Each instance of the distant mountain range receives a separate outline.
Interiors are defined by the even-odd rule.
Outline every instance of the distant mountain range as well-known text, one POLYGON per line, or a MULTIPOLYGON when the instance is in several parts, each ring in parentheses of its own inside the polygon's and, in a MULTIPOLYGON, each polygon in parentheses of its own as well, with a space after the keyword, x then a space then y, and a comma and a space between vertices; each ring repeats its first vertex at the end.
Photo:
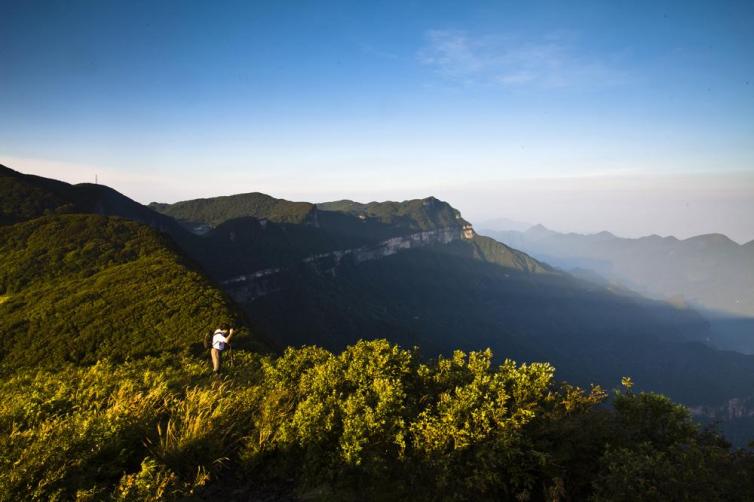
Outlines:
POLYGON ((741 245, 720 234, 706 234, 682 240, 672 237, 661 237, 656 235, 635 239, 620 238, 608 232, 588 235, 555 232, 539 224, 525 231, 489 231, 485 232, 497 239, 560 268, 581 276, 604 280, 627 287, 648 296, 682 304, 688 304, 704 313, 712 322, 713 340, 722 347, 754 353, 754 241, 741 245))
POLYGON ((503 217, 488 219, 476 223, 479 228, 487 231, 491 229, 495 231, 506 231, 510 230, 519 231, 523 231, 527 230, 533 226, 531 223, 528 223, 503 217))
MULTIPOLYGON (((622 376, 631 375, 641 388, 665 392, 705 413, 723 418, 732 400, 747 404, 754 394, 754 357, 716 350, 705 344, 710 335, 708 323, 689 306, 647 299, 622 286, 577 277, 491 238, 479 235, 454 207, 435 198, 363 204, 347 200, 318 204, 287 201, 256 193, 143 206, 108 188, 97 185, 71 185, 0 168, 2 243, 0 247, 0 315, 3 334, 11 333, 0 354, 4 366, 45 363, 47 341, 59 359, 90 362, 104 356, 116 358, 137 357, 151 350, 196 350, 197 335, 218 318, 233 318, 249 327, 243 339, 258 350, 311 343, 337 350, 360 339, 386 338, 407 346, 418 345, 426 358, 460 349, 492 348, 498 359, 549 360, 559 369, 559 376, 581 384, 598 383, 615 387, 622 376), (24 337, 34 337, 38 342, 20 350, 24 337), (141 344, 139 336, 160 340, 158 344, 141 344)), ((750 415, 749 405, 743 405, 738 420, 750 415)))

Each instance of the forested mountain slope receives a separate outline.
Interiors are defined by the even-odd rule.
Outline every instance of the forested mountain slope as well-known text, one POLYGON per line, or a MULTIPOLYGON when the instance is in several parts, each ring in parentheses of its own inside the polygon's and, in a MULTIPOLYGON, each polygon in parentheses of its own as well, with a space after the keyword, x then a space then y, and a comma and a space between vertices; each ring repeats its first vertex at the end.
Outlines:
MULTIPOLYGON (((175 353, 200 350, 205 333, 220 321, 239 322, 244 316, 223 293, 210 283, 196 266, 186 259, 169 237, 139 222, 151 223, 157 228, 174 230, 179 228, 173 221, 146 208, 107 187, 95 185, 73 185, 38 177, 24 175, 3 167, 0 173, 3 224, 0 228, 0 364, 4 370, 26 366, 54 366, 63 362, 92 363, 104 357, 119 360, 166 352, 175 353), (118 214, 136 221, 87 213, 118 214)), ((271 344, 244 328, 237 344, 259 350, 269 350, 271 344)))
MULTIPOLYGON (((167 352, 200 351, 204 334, 218 323, 228 321, 237 323, 242 316, 221 291, 215 288, 176 251, 171 243, 146 226, 119 218, 90 215, 55 215, 0 228, 0 334, 0 356, 4 369, 35 365, 54 366, 62 362, 93 363, 104 357, 120 360, 167 352)), ((268 344, 245 330, 237 344, 259 350, 270 348, 268 344)))
MULTIPOLYGON (((307 218, 274 221, 275 211, 305 206, 255 194, 206 201, 198 206, 213 208, 212 218, 201 221, 211 229, 191 233, 171 218, 142 207, 129 210, 133 215, 156 215, 156 227, 167 230, 178 247, 229 294, 261 331, 280 345, 317 344, 336 351, 361 339, 386 338, 406 346, 418 345, 426 358, 458 348, 472 350, 490 347, 500 356, 556 362, 565 376, 583 384, 615 381, 621 374, 637 375, 640 388, 665 391, 688 404, 726 410, 731 398, 747 403, 754 385, 754 358, 717 351, 703 345, 709 334, 706 322, 693 310, 643 298, 627 290, 580 280, 492 239, 479 236, 451 205, 431 197, 411 201, 361 204, 348 201, 306 206, 307 218), (242 209, 224 217, 221 210, 227 201, 235 201, 242 209)), ((149 296, 139 289, 139 300, 149 296)))
POLYGON ((314 223, 316 219, 316 208, 313 204, 304 202, 293 202, 281 199, 277 199, 265 194, 255 192, 251 193, 177 202, 173 204, 157 203, 151 203, 148 207, 173 218, 190 228, 194 228, 202 226, 213 228, 229 220, 249 217, 268 220, 278 223, 314 223))
MULTIPOLYGON (((359 339, 386 337, 405 346, 417 345, 426 357, 460 348, 470 350, 492 347, 496 354, 527 360, 547 360, 557 364, 563 376, 581 384, 614 381, 623 374, 636 375, 641 388, 663 391, 719 419, 728 420, 729 400, 748 402, 754 383, 754 358, 714 350, 704 344, 710 335, 706 320, 689 308, 646 299, 623 287, 578 279, 490 238, 477 235, 460 213, 447 203, 431 197, 409 201, 362 204, 350 201, 317 204, 314 216, 298 225, 248 217, 229 219, 192 241, 187 249, 261 327, 283 345, 317 344, 337 351, 359 339)), ((736 413, 750 414, 748 404, 736 413)))
POLYGON ((177 239, 185 250, 205 267, 216 279, 223 281, 269 268, 291 268, 309 262, 319 263, 334 255, 351 254, 360 256, 364 260, 381 257, 399 250, 463 240, 475 243, 468 250, 475 258, 515 269, 554 273, 553 269, 520 252, 487 238, 477 236, 468 222, 448 203, 431 197, 400 202, 377 202, 362 204, 350 201, 341 201, 316 205, 275 199, 263 194, 252 193, 233 196, 185 201, 172 204, 151 203, 150 207, 166 215, 175 216, 196 234, 188 238, 180 234, 177 239))
POLYGON ((174 234, 181 231, 180 226, 175 221, 149 209, 107 186, 86 183, 74 185, 52 179, 19 173, 0 164, 0 225, 19 222, 45 215, 76 213, 97 214, 107 216, 119 216, 147 224, 157 229, 174 234))

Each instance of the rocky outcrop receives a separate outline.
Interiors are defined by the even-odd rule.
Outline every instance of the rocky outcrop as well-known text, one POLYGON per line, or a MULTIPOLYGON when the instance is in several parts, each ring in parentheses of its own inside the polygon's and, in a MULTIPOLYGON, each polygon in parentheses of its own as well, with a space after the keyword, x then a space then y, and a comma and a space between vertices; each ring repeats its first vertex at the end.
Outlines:
POLYGON ((749 417, 754 417, 754 397, 748 397, 746 398, 733 398, 718 406, 689 406, 688 409, 694 415, 712 419, 726 421, 749 417))
POLYGON ((450 227, 420 232, 404 236, 396 237, 383 241, 376 246, 371 248, 361 248, 352 250, 352 254, 356 263, 385 257, 407 249, 419 248, 437 244, 446 244, 456 240, 469 239, 473 238, 473 230, 470 225, 460 227, 450 227))
POLYGON ((390 238, 372 246, 332 251, 309 256, 293 266, 285 269, 277 268, 271 268, 259 270, 222 281, 221 285, 236 302, 247 303, 259 297, 284 288, 283 283, 280 279, 281 273, 287 270, 291 270, 298 266, 304 266, 323 274, 335 274, 337 268, 345 258, 357 263, 379 259, 395 254, 401 251, 448 243, 458 240, 468 240, 473 238, 475 234, 472 226, 467 223, 462 226, 456 226, 424 231, 402 236, 390 238))

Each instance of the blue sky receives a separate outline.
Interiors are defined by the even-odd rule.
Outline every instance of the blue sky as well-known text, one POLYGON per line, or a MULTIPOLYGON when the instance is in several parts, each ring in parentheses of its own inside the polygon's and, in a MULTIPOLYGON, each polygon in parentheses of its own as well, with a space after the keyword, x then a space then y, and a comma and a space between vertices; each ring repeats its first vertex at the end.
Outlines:
POLYGON ((257 190, 292 199, 401 199, 434 195, 448 200, 474 221, 505 217, 574 231, 610 230, 623 235, 725 233, 742 242, 754 239, 754 98, 754 2, 208 2, 1 2, 0 12, 0 162, 20 170, 78 182, 99 179, 140 201, 168 201, 257 190))

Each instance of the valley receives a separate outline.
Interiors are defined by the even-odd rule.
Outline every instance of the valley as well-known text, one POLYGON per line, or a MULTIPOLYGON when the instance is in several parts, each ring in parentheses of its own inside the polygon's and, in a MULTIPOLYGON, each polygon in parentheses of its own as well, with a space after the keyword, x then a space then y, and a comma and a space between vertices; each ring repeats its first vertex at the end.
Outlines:
MULTIPOLYGON (((630 409, 649 407, 684 430, 683 441, 705 451, 712 447, 732 474, 746 465, 690 420, 692 412, 700 423, 720 422, 722 431, 739 446, 748 442, 753 430, 754 356, 711 348, 708 322, 689 305, 646 298, 621 285, 561 270, 492 238, 479 235, 453 206, 435 198, 364 204, 347 201, 323 204, 293 203, 257 193, 146 207, 105 186, 65 184, 0 167, 0 185, 6 201, 24 193, 25 204, 4 205, 0 235, 0 386, 32 385, 51 411, 28 416, 26 398, 15 392, 0 417, 0 428, 21 423, 26 443, 40 449, 43 427, 83 427, 91 437, 113 442, 131 455, 116 468, 132 470, 138 458, 142 470, 101 484, 85 476, 76 482, 115 493, 148 493, 159 485, 178 493, 227 493, 221 488, 202 488, 209 479, 220 479, 244 493, 253 490, 218 466, 208 466, 205 455, 164 432, 170 426, 191 438, 192 430, 180 407, 214 402, 195 419, 215 409, 237 437, 214 431, 196 444, 247 468, 270 457, 286 463, 290 451, 305 452, 314 478, 299 477, 276 463, 255 474, 272 491, 288 490, 283 479, 296 479, 297 486, 316 486, 328 479, 312 459, 338 442, 363 453, 329 457, 330 467, 340 473, 356 457, 372 480, 384 479, 381 464, 397 469, 393 482, 369 485, 373 493, 404 494, 414 475, 437 472, 434 462, 446 462, 465 473, 467 462, 434 448, 437 419, 428 414, 453 414, 444 404, 452 396, 469 409, 456 418, 460 428, 479 409, 493 410, 494 423, 475 422, 471 447, 501 466, 495 447, 530 455, 531 449, 511 450, 506 438, 548 444, 547 434, 567 434, 571 421, 586 421, 595 434, 581 439, 577 448, 637 447, 636 439, 654 428, 615 435, 641 424, 630 409), (238 367, 231 362, 224 381, 207 381, 202 338, 219 321, 238 326, 238 367), (340 424, 324 447, 303 427, 297 447, 279 435, 271 444, 260 438, 297 427, 303 415, 321 425, 325 419, 340 424), (361 423, 378 412, 411 446, 385 438, 385 425, 358 425, 372 430, 366 437, 347 431, 348 423, 361 423), (70 387, 66 374, 79 374, 87 387, 51 398, 46 382, 58 379, 61 390, 70 387), (194 455, 207 478, 190 478, 182 467, 194 455), (93 407, 76 402, 80 392, 96 392, 93 407), (607 389, 619 386, 608 412, 602 407, 607 389), (77 423, 97 424, 99 408, 117 420, 85 427, 77 423), (306 392, 331 406, 326 419, 306 392), (88 373, 97 374, 112 390, 97 390, 88 373), (371 451, 363 445, 378 437, 387 450, 371 451), (134 433, 146 448, 123 446, 134 433), (150 374, 173 382, 154 386, 150 374), (210 397, 216 389, 227 389, 227 398, 210 397), (243 424, 253 416, 253 433, 243 424), (479 398, 463 397, 484 388, 479 398)), ((571 473, 567 484, 573 494, 607 489, 571 473)), ((60 468, 55 493, 40 485, 38 496, 67 492, 73 467, 60 468)), ((44 466, 28 466, 34 480, 53 475, 44 466)), ((567 450, 551 450, 570 466, 577 462, 567 450)), ((346 497, 350 486, 327 483, 328 487, 346 497)), ((544 487, 558 482, 541 473, 534 475, 544 487)), ((478 486, 453 486, 457 493, 477 493, 478 486)), ((76 447, 57 436, 50 441, 64 449, 76 447)), ((34 462, 14 448, 15 462, 34 462)), ((443 488, 425 480, 430 496, 443 488)), ((41 453, 46 463, 68 462, 41 453)), ((686 448, 673 441, 657 448, 686 448)), ((592 457, 607 462, 607 452, 592 457)))

